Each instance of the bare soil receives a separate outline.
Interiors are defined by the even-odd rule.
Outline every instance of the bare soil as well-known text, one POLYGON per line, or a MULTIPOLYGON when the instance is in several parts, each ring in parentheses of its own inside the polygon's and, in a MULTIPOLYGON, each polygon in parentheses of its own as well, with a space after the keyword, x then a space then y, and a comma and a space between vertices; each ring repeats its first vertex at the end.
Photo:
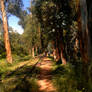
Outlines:
POLYGON ((43 58, 41 63, 37 65, 41 70, 40 71, 40 76, 39 74, 37 83, 39 86, 39 90, 42 92, 56 92, 56 90, 52 83, 51 78, 52 80, 52 77, 51 72, 53 63, 52 62, 50 59, 45 57, 46 58, 43 58))

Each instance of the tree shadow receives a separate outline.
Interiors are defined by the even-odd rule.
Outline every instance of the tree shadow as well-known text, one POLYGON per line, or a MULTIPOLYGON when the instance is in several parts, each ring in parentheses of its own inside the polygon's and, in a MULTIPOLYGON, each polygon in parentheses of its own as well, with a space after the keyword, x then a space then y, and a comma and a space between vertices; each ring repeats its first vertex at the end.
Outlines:
POLYGON ((4 80, 1 80, 0 85, 0 92, 42 92, 40 91, 39 91, 39 87, 37 83, 37 77, 40 73, 39 72, 40 70, 41 69, 35 66, 27 66, 25 65, 21 67, 16 69, 15 71, 10 72, 4 75, 6 76, 2 79, 4 80))
POLYGON ((73 65, 69 63, 65 66, 63 65, 56 65, 56 67, 52 72, 52 80, 57 89, 57 92, 61 92, 62 89, 62 92, 89 92, 88 89, 85 88, 83 82, 84 81, 85 81, 83 78, 81 71, 82 69, 81 68, 81 64, 75 65, 78 67, 76 67, 73 65))

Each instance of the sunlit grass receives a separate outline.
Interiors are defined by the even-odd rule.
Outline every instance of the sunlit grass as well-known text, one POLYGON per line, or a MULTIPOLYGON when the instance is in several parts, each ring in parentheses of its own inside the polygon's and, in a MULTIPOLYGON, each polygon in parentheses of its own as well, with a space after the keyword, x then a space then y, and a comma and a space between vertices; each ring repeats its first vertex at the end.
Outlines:
MULTIPOLYGON (((40 92, 38 88, 39 88, 36 82, 37 81, 37 77, 39 74, 40 69, 38 68, 33 69, 34 66, 33 65, 40 59, 38 58, 34 58, 36 59, 30 58, 30 60, 21 61, 23 60, 19 59, 21 60, 15 62, 12 64, 8 64, 5 60, 5 59, 0 60, 0 92, 40 92)), ((26 58, 28 58, 27 56, 26 58)))
MULTIPOLYGON (((26 57, 22 58, 22 61, 19 57, 18 60, 14 61, 13 64, 10 64, 6 62, 6 59, 1 59, 0 62, 0 76, 4 76, 6 73, 13 71, 20 67, 24 66, 25 64, 28 65, 35 64, 37 62, 38 58, 36 59, 30 58, 30 56, 24 56, 26 57), (29 59, 30 59, 30 60, 29 61, 29 59), (24 60, 25 60, 25 61, 24 62, 24 60)), ((1 78, 2 78, 3 77, 1 77, 1 78)))

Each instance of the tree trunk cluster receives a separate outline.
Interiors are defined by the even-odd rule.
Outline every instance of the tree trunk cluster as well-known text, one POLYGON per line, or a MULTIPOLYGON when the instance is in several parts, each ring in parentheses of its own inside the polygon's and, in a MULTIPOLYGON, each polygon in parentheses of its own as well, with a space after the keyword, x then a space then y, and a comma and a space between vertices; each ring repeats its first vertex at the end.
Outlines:
POLYGON ((61 61, 61 63, 65 65, 66 63, 66 59, 64 55, 64 49, 63 36, 63 30, 59 31, 56 33, 56 41, 54 43, 55 48, 53 54, 54 59, 58 62, 61 61))

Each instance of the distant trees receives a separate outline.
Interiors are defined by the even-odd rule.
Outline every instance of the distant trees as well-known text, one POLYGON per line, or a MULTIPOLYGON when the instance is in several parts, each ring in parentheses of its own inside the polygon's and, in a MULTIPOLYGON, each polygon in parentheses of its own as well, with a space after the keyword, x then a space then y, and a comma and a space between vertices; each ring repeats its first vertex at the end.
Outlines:
POLYGON ((40 33, 40 26, 38 22, 39 21, 37 21, 35 16, 32 15, 34 14, 28 14, 25 16, 24 17, 23 21, 22 18, 19 22, 20 26, 21 24, 24 29, 24 34, 23 32, 22 36, 24 40, 25 45, 23 46, 27 47, 27 51, 28 51, 30 56, 31 54, 34 58, 35 53, 36 55, 38 51, 41 47, 40 33))
POLYGON ((24 40, 25 44, 26 42, 25 46, 29 48, 27 48, 30 55, 31 54, 34 58, 34 55, 38 55, 37 54, 42 52, 45 51, 46 47, 47 49, 48 44, 48 40, 46 39, 48 39, 48 35, 47 35, 46 31, 43 30, 47 30, 43 28, 40 24, 37 18, 36 18, 34 6, 32 4, 30 9, 29 7, 29 10, 30 14, 28 14, 24 15, 23 20, 21 17, 19 23, 24 29, 24 32, 22 36, 23 36, 24 40))
POLYGON ((64 37, 63 35, 64 29, 67 30, 69 30, 70 26, 72 22, 72 13, 70 4, 69 4, 70 2, 66 0, 60 1, 62 0, 54 1, 56 0, 51 1, 47 0, 45 1, 41 0, 38 0, 33 2, 35 5, 35 12, 36 16, 38 19, 38 20, 41 24, 41 26, 47 30, 43 30, 47 32, 45 33, 48 33, 48 35, 50 39, 50 40, 54 41, 54 47, 56 50, 57 60, 58 62, 61 58, 63 64, 66 64, 66 59, 64 53, 65 48, 64 43, 64 37))
POLYGON ((28 53, 26 49, 27 47, 24 46, 25 42, 24 44, 24 38, 22 37, 23 36, 13 30, 12 28, 9 28, 9 35, 11 47, 12 54, 15 55, 21 56, 28 55, 28 53))
MULTIPOLYGON (((89 60, 90 48, 91 48, 90 44, 90 38, 91 38, 89 33, 91 33, 91 27, 89 23, 90 18, 89 20, 90 12, 91 12, 88 7, 88 5, 91 7, 89 3, 90 2, 92 1, 88 0, 90 1, 84 0, 73 0, 69 1, 65 0, 50 0, 52 1, 46 0, 35 0, 31 1, 31 6, 29 9, 30 14, 27 13, 27 11, 22 9, 23 5, 22 0, 9 0, 8 2, 2 0, 1 2, 3 1, 3 5, 5 5, 5 8, 7 12, 7 14, 6 18, 3 18, 2 16, 3 21, 5 20, 9 14, 11 14, 15 15, 20 18, 19 24, 24 28, 24 32, 23 35, 20 36, 19 34, 13 32, 8 35, 8 26, 7 22, 6 21, 7 31, 3 34, 7 34, 8 40, 8 44, 9 44, 9 38, 12 42, 10 42, 12 46, 13 49, 13 41, 15 42, 14 44, 18 42, 18 41, 16 41, 11 37, 15 37, 15 40, 17 36, 18 37, 20 37, 17 39, 21 39, 23 40, 20 42, 21 44, 26 43, 25 46, 26 48, 22 47, 22 45, 21 46, 22 48, 34 56, 34 53, 36 53, 40 50, 41 52, 46 51, 47 47, 50 41, 53 45, 54 53, 56 56, 56 61, 62 60, 62 64, 66 64, 66 61, 73 61, 79 57, 79 58, 82 57, 82 59, 86 64, 89 60)), ((1 6, 1 10, 2 8, 4 6, 1 6)), ((5 25, 4 22, 3 23, 3 25, 5 25)), ((9 47, 7 48, 10 48, 10 44, 9 47)), ((6 30, 6 28, 3 29, 6 30)), ((3 15, 3 10, 2 13, 3 15)), ((9 53, 7 54, 8 55, 9 55, 9 53)))
POLYGON ((12 63, 12 59, 11 50, 9 38, 8 25, 7 15, 8 16, 7 14, 10 13, 11 15, 11 13, 17 16, 18 16, 19 12, 17 11, 21 10, 22 5, 22 1, 20 0, 11 0, 7 1, 5 0, 1 0, 0 3, 0 9, 2 10, 0 10, 2 14, 1 13, 2 17, 3 24, 4 36, 4 41, 6 50, 7 62, 12 63))
POLYGON ((48 40, 52 40, 55 49, 57 60, 59 61, 61 59, 63 64, 66 64, 66 60, 72 61, 70 60, 73 59, 75 54, 79 57, 82 57, 82 59, 85 63, 89 61, 89 57, 90 49, 90 37, 89 33, 90 33, 88 26, 88 10, 87 12, 88 7, 87 5, 89 1, 83 0, 70 0, 72 1, 62 0, 64 1, 60 0, 57 1, 53 0, 49 1, 49 0, 44 1, 42 0, 36 0, 32 3, 35 8, 34 11, 36 12, 34 12, 37 18, 41 25, 41 28, 43 28, 44 33, 47 33, 48 39, 48 40), (71 32, 73 32, 74 35, 73 36, 71 32))
POLYGON ((25 42, 28 42, 26 44, 28 47, 30 54, 34 57, 35 54, 37 54, 39 48, 40 49, 41 48, 41 44, 40 35, 40 27, 39 29, 40 26, 36 19, 33 15, 29 14, 26 18, 24 30, 23 36, 25 40, 25 42), (29 20, 30 20, 30 21, 29 22, 29 20))
MULTIPOLYGON (((79 77, 75 77, 78 82, 80 82, 76 84, 81 84, 76 87, 77 88, 83 90, 89 90, 87 89, 91 87, 89 86, 88 88, 88 82, 90 81, 91 84, 91 77, 89 80, 89 76, 91 76, 92 74, 91 75, 92 66, 89 61, 91 61, 90 57, 92 58, 91 52, 92 50, 92 45, 91 40, 92 42, 92 36, 91 32, 92 28, 92 2, 91 0, 32 0, 30 8, 28 8, 29 12, 28 14, 26 10, 22 10, 22 1, 20 0, 9 0, 6 5, 6 2, 5 4, 6 6, 6 10, 8 14, 12 14, 15 15, 20 18, 19 25, 21 25, 23 28, 24 29, 24 33, 21 35, 16 32, 14 32, 12 28, 8 28, 8 25, 6 21, 5 23, 3 22, 3 26, 6 22, 6 24, 6 25, 4 29, 5 31, 1 33, 7 34, 5 38, 5 39, 8 38, 8 44, 12 45, 11 46, 11 50, 9 45, 8 47, 10 53, 16 54, 22 56, 21 53, 24 55, 30 55, 33 57, 41 53, 45 52, 45 56, 46 55, 48 51, 53 51, 54 58, 57 62, 56 61, 57 65, 59 62, 65 65, 68 61, 73 64, 69 64, 69 67, 71 67, 71 70, 75 70, 73 72, 67 69, 70 73, 68 80, 71 76, 71 75, 76 76, 77 73, 79 77), (74 73, 72 74, 71 72, 72 72, 74 73), (9 35, 8 33, 9 30, 9 35), (10 39, 10 43, 9 41, 10 39), (83 83, 82 81, 83 79, 83 83)), ((3 52, 5 52, 4 42, 2 38, 3 37, 0 33, 1 37, 0 38, 0 50, 1 48, 0 53, 3 52)), ((63 66, 58 66, 60 67, 56 68, 62 71, 63 66)), ((4 19, 2 16, 3 21, 5 21, 5 20, 7 17, 7 15, 4 19)), ((9 55, 7 48, 7 55, 9 55)), ((2 23, 2 20, 0 20, 0 23, 2 23)), ((2 9, 2 13, 3 14, 4 13, 2 9)), ((1 10, 2 8, 3 6, 2 5, 1 10)), ((4 41, 7 42, 7 40, 4 41)), ((0 1, 1 2, 4 0, 0 1)), ((0 26, 1 28, 1 24, 0 26)))

